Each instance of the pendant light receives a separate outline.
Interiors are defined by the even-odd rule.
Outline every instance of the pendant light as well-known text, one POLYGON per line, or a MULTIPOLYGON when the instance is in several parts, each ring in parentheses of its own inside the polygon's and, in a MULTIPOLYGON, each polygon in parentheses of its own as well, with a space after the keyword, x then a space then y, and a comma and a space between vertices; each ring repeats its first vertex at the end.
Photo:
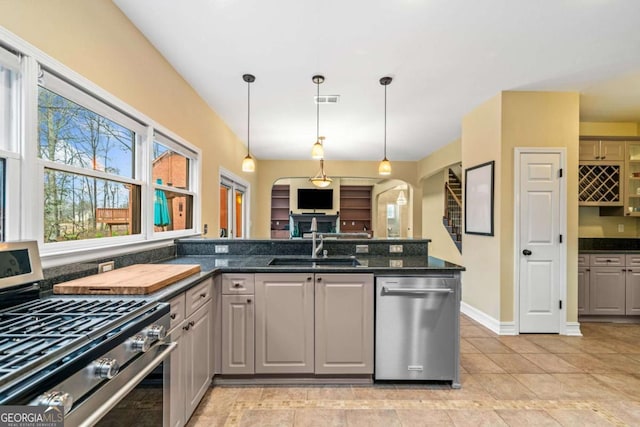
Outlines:
POLYGON ((407 204, 407 200, 405 194, 403 190, 400 190, 399 194, 396 201, 397 205, 401 206, 407 204))
POLYGON ((386 176, 391 174, 391 164, 387 158, 386 151, 387 142, 386 144, 387 119, 387 87, 392 81, 392 77, 384 77, 380 79, 380 84, 384 86, 384 143, 384 159, 380 162, 378 170, 379 174, 386 176))
POLYGON ((320 84, 324 82, 324 77, 321 75, 314 75, 311 80, 316 84, 317 88, 316 104, 317 108, 316 107, 317 112, 316 116, 317 132, 316 131, 317 136, 316 141, 312 147, 312 158, 318 160, 324 158, 324 152, 323 143, 324 137, 320 137, 319 134, 319 88, 320 84))
MULTIPOLYGON (((319 137, 319 104, 317 104, 317 141, 314 145, 312 151, 312 158, 317 158, 314 156, 319 155, 320 165, 320 170, 315 176, 309 179, 316 187, 322 188, 327 187, 332 183, 332 179, 327 176, 324 170, 324 152, 322 144, 324 137, 319 137), (315 149, 319 146, 318 150, 315 149)), ((317 92, 319 97, 319 85, 324 81, 324 77, 321 75, 314 75, 312 81, 317 85, 318 89, 317 92)))
POLYGON ((247 154, 242 163, 242 172, 255 172, 255 163, 254 159, 250 156, 250 86, 255 80, 255 76, 250 74, 244 74, 242 77, 245 82, 247 82, 248 93, 247 112, 247 154))
POLYGON ((320 171, 313 177, 309 179, 316 187, 322 188, 327 187, 332 183, 332 179, 327 176, 324 170, 324 159, 320 159, 320 171))

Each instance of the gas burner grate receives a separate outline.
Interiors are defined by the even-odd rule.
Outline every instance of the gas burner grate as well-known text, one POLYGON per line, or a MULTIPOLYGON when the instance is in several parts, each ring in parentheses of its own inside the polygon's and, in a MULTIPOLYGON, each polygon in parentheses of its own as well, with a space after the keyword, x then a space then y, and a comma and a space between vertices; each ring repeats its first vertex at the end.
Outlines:
POLYGON ((32 314, 63 313, 103 315, 123 314, 127 314, 145 306, 149 303, 147 300, 139 299, 71 299, 62 298, 58 299, 49 299, 33 301, 5 310, 4 313, 21 314, 32 314))

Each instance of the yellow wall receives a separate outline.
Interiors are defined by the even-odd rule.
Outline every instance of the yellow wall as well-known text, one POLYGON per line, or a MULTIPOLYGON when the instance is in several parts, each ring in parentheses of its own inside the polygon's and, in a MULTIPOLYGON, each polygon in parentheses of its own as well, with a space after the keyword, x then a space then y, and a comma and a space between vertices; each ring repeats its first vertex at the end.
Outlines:
POLYGON ((581 122, 579 130, 581 136, 619 136, 623 137, 628 136, 638 136, 638 123, 632 122, 581 122))
MULTIPOLYGON (((494 221, 495 237, 464 234, 463 239, 462 265, 466 268, 463 278, 463 301, 475 308, 496 319, 500 319, 501 256, 500 245, 501 234, 504 229, 501 221, 500 198, 501 181, 502 175, 498 172, 502 166, 501 150, 502 132, 501 126, 502 116, 502 96, 498 95, 475 109, 464 117, 462 123, 461 156, 463 168, 467 168, 493 160, 495 161, 495 190, 494 221)), ((506 232, 511 233, 507 228, 506 232)))
POLYGON ((577 321, 577 268, 578 208, 577 201, 578 183, 579 99, 579 93, 530 92, 503 92, 502 97, 502 166, 499 170, 502 176, 501 190, 501 220, 500 225, 502 229, 501 244, 501 322, 514 320, 513 306, 514 296, 514 254, 518 249, 513 246, 514 214, 514 148, 519 147, 566 147, 566 176, 567 189, 566 220, 567 226, 566 247, 567 267, 567 321, 573 322, 577 321))
POLYGON ((417 168, 417 172, 419 179, 427 178, 449 166, 460 163, 461 159, 461 139, 457 139, 432 153, 428 156, 418 161, 417 168))
MULTIPOLYGON (((319 168, 319 162, 311 160, 294 161, 282 160, 262 160, 258 162, 256 190, 257 196, 257 202, 254 206, 255 217, 253 238, 268 238, 270 234, 271 188, 276 179, 290 177, 300 177, 307 178, 316 174, 319 168)), ((325 161, 325 171, 329 177, 379 178, 378 171, 378 162, 368 161, 325 161)), ((400 179, 416 189, 419 185, 416 175, 416 162, 404 162, 394 161, 392 164, 393 172, 389 179, 400 179)), ((413 221, 414 225, 412 236, 421 237, 421 221, 413 221)), ((413 218, 421 218, 421 203, 413 203, 413 218)))
MULTIPOLYGON (((240 167, 242 159, 246 153, 246 148, 219 117, 196 93, 193 89, 172 67, 110 0, 55 0, 39 1, 5 0, 0 2, 0 25, 33 45, 201 149, 203 162, 202 175, 202 223, 208 223, 211 231, 217 229, 219 210, 218 174, 220 165, 256 186, 256 175, 242 173, 240 167)), ((256 198, 253 192, 253 203, 256 198)))

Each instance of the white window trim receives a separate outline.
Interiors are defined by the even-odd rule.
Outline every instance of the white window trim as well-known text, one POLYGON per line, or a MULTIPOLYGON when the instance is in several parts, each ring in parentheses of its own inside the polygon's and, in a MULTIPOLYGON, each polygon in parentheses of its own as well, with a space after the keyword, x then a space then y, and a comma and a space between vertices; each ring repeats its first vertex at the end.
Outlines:
MULTIPOLYGON (((243 210, 243 223, 244 229, 242 238, 233 237, 233 239, 243 240, 250 239, 250 234, 251 226, 250 222, 251 214, 251 190, 250 183, 241 177, 221 166, 219 169, 219 174, 218 193, 220 185, 231 185, 232 188, 237 187, 233 184, 238 184, 244 188, 245 199, 244 202, 245 207, 243 210)), ((219 201, 219 208, 221 204, 221 201, 219 201)), ((228 239, 232 239, 229 235, 228 239)))
POLYGON ((21 157, 8 156, 7 171, 7 180, 19 178, 19 185, 8 185, 6 196, 12 202, 7 210, 7 238, 11 240, 29 239, 38 241, 44 268, 107 257, 172 245, 175 238, 200 234, 201 220, 201 176, 202 150, 188 142, 146 115, 142 113, 24 40, 0 26, 0 40, 4 45, 21 53, 20 67, 21 79, 20 89, 21 109, 19 130, 20 134, 21 157), (139 236, 125 236, 54 243, 44 245, 43 240, 42 208, 43 204, 42 180, 32 178, 42 175, 44 167, 38 160, 38 132, 37 125, 38 77, 40 66, 57 75, 61 76, 73 86, 78 87, 112 107, 135 122, 146 130, 147 150, 141 151, 135 160, 145 182, 142 193, 142 215, 146 221, 139 236), (153 138, 154 131, 163 134, 183 145, 184 150, 195 154, 197 160, 193 160, 191 192, 194 196, 193 217, 193 229, 158 233, 148 232, 149 215, 153 215, 150 195, 154 188, 152 184, 149 158, 151 150, 148 141, 153 138))

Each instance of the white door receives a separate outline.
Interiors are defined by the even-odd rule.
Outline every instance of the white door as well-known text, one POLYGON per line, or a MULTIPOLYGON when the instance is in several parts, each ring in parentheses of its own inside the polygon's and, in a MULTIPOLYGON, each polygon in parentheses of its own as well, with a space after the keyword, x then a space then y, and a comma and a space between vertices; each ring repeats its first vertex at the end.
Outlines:
POLYGON ((560 333, 561 293, 563 279, 561 275, 561 252, 562 246, 560 234, 561 190, 560 182, 561 152, 520 152, 519 198, 520 202, 518 223, 519 231, 519 270, 519 331, 526 333, 560 333))

